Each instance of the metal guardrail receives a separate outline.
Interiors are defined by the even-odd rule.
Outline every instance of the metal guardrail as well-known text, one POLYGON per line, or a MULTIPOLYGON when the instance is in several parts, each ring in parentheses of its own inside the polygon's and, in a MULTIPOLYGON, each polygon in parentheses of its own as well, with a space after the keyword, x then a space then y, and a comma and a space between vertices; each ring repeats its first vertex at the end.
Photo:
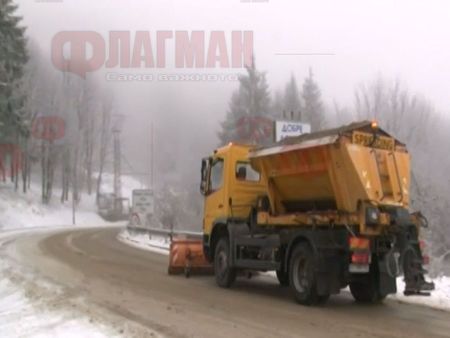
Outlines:
POLYGON ((178 236, 186 236, 187 238, 198 239, 202 239, 204 233, 200 232, 196 232, 174 229, 165 229, 157 228, 143 227, 127 225, 127 230, 142 233, 147 233, 151 235, 158 235, 166 237, 171 237, 175 235, 178 236))

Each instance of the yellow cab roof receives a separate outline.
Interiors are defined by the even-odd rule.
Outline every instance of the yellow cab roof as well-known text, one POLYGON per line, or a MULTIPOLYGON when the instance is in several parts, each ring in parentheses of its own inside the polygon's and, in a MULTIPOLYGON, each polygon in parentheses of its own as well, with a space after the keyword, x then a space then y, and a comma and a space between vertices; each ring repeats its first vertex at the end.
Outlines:
POLYGON ((245 144, 234 142, 232 142, 228 143, 228 144, 218 148, 214 151, 214 156, 218 156, 232 152, 236 157, 242 158, 243 157, 248 157, 248 152, 256 147, 256 145, 245 144))

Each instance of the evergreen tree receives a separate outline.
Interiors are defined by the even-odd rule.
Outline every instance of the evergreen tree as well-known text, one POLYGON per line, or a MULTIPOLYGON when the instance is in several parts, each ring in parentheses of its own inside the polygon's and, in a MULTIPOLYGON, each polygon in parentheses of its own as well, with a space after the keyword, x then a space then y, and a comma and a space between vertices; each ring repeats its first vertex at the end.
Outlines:
POLYGON ((285 104, 283 92, 280 90, 276 90, 273 96, 272 105, 272 115, 276 118, 282 118, 283 116, 283 112, 285 109, 285 104))
POLYGON ((10 0, 0 0, 0 104, 0 138, 16 139, 18 134, 26 134, 26 129, 22 110, 24 103, 24 98, 21 94, 20 83, 23 73, 23 68, 27 61, 26 42, 24 34, 26 29, 20 26, 21 18, 16 15, 17 6, 10 0))
POLYGON ((286 86, 284 94, 284 107, 283 109, 288 117, 293 117, 296 119, 301 119, 301 109, 302 111, 300 93, 294 75, 291 75, 291 79, 286 86))
POLYGON ((304 117, 302 119, 311 124, 311 129, 313 132, 322 129, 325 125, 325 118, 323 102, 322 102, 320 89, 319 88, 313 77, 313 73, 311 69, 309 69, 309 76, 305 80, 303 85, 303 89, 302 96, 304 104, 303 113, 304 117))
POLYGON ((221 144, 225 144, 231 141, 235 141, 259 143, 269 142, 272 137, 272 124, 270 118, 270 96, 266 79, 265 73, 261 72, 256 69, 254 59, 252 65, 246 67, 247 73, 239 78, 239 89, 233 93, 231 99, 225 121, 220 124, 222 129, 219 135, 221 144))

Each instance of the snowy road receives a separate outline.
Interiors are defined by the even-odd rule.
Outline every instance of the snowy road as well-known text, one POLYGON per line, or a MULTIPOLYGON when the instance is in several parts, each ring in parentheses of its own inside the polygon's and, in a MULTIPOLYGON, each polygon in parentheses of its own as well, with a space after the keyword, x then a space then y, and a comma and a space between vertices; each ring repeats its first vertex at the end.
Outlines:
POLYGON ((74 295, 84 298, 92 313, 102 312, 101 318, 104 325, 109 319, 116 327, 121 321, 133 323, 138 327, 133 331, 125 332, 124 335, 160 335, 170 337, 375 337, 450 337, 450 322, 448 313, 413 305, 400 304, 392 300, 378 306, 364 306, 355 304, 348 294, 332 297, 326 307, 310 308, 299 306, 293 302, 288 289, 282 289, 270 278, 263 276, 249 280, 240 279, 231 290, 217 288, 212 277, 195 277, 188 280, 181 276, 167 276, 167 256, 127 246, 116 239, 119 228, 67 230, 52 234, 42 233, 18 237, 4 244, 3 250, 30 267, 38 278, 50 280, 63 286, 58 296, 62 303, 74 295))

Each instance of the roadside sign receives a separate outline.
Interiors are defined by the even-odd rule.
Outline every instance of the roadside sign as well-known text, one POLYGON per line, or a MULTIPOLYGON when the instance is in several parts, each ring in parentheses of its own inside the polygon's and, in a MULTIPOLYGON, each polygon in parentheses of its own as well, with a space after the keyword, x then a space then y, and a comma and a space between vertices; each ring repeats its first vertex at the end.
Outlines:
POLYGON ((142 222, 142 220, 145 220, 152 216, 154 212, 154 195, 152 189, 136 189, 132 191, 132 212, 134 217, 142 222))
POLYGON ((275 121, 275 141, 277 142, 282 140, 287 137, 299 136, 303 134, 311 132, 311 128, 310 124, 293 121, 275 121))

